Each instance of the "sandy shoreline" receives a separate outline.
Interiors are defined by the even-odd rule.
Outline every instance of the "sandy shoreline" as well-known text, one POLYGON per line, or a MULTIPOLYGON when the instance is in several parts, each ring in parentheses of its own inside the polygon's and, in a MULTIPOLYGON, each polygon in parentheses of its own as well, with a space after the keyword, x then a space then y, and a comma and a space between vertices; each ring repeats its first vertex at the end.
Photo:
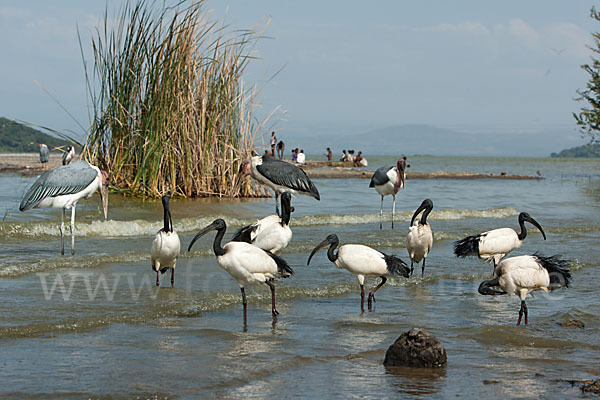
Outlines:
MULTIPOLYGON (((51 153, 48 162, 45 166, 39 162, 39 153, 2 153, 0 156, 0 173, 5 172, 16 172, 24 174, 32 174, 39 173, 45 170, 57 167, 61 165, 62 153, 51 153)), ((375 170, 353 167, 351 163, 319 161, 308 161, 307 164, 302 166, 311 178, 364 178, 369 179, 375 170)), ((430 173, 415 172, 407 171, 406 176, 407 179, 502 179, 525 180, 539 180, 544 178, 539 176, 509 175, 501 172, 497 174, 486 174, 466 172, 449 172, 441 171, 430 173)))

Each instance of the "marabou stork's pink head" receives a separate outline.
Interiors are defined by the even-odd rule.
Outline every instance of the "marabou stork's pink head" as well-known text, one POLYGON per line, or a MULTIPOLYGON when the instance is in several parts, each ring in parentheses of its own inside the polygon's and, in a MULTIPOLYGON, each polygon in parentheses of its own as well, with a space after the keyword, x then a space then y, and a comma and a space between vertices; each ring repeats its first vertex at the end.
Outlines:
POLYGON ((244 175, 250 175, 251 173, 251 161, 245 161, 240 165, 239 172, 240 172, 244 175))

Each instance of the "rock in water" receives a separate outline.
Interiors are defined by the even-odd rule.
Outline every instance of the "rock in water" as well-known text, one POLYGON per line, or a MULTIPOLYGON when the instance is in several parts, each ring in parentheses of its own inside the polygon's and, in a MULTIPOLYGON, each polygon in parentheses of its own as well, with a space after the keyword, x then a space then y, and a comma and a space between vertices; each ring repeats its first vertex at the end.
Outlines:
POLYGON ((447 362, 447 358, 446 351, 437 338, 430 333, 420 328, 414 328, 409 331, 402 334, 387 350, 384 361, 384 366, 403 366, 423 368, 439 368, 445 366, 447 362))

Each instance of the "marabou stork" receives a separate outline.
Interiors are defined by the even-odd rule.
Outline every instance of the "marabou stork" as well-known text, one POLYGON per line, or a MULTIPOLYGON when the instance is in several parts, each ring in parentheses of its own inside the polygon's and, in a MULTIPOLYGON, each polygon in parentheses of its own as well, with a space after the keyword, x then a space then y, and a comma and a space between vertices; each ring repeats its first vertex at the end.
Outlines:
POLYGON ((521 303, 517 325, 520 325, 523 314, 525 318, 523 323, 528 324, 528 311, 525 302, 527 294, 537 290, 543 290, 547 292, 562 287, 569 287, 571 275, 566 267, 570 265, 569 261, 561 259, 561 255, 556 255, 549 257, 544 257, 537 254, 512 257, 505 259, 496 266, 493 279, 483 281, 478 288, 478 292, 483 295, 496 295, 513 294, 520 297, 521 303))
POLYGON ((164 216, 164 226, 158 231, 152 244, 151 255, 152 268, 156 273, 156 286, 159 286, 159 271, 163 274, 169 269, 171 269, 171 288, 174 288, 174 273, 177 259, 180 253, 180 240, 177 233, 174 229, 169 204, 169 196, 162 196, 162 201, 164 216))
POLYGON ((67 165, 73 161, 75 156, 75 150, 74 146, 70 145, 69 144, 68 149, 66 152, 65 151, 62 157, 62 165, 67 165))
POLYGON ((19 208, 21 212, 34 208, 40 208, 49 207, 62 209, 62 214, 60 230, 61 234, 61 254, 64 255, 64 221, 66 209, 71 209, 71 254, 74 255, 74 232, 75 210, 77 202, 82 198, 89 198, 98 190, 100 195, 104 215, 107 219, 108 201, 108 188, 106 184, 107 173, 85 161, 81 160, 65 166, 61 166, 45 172, 37 179, 24 195, 19 208))
POLYGON ((338 268, 343 268, 357 275, 361 291, 361 311, 364 312, 364 284, 365 276, 379 276, 383 280, 368 294, 368 309, 371 310, 372 305, 372 301, 375 301, 375 293, 380 287, 384 285, 388 277, 395 275, 401 275, 407 278, 409 277, 409 270, 405 262, 397 257, 380 252, 364 245, 356 244, 347 244, 340 247, 337 252, 333 252, 339 244, 339 240, 336 234, 329 234, 326 239, 314 248, 309 257, 307 263, 308 266, 311 259, 316 252, 323 247, 330 245, 327 253, 328 259, 338 268))
POLYGON ((294 209, 291 205, 291 194, 288 192, 283 192, 281 196, 281 217, 278 215, 270 215, 260 220, 253 224, 241 228, 234 236, 232 241, 245 242, 252 244, 262 249, 278 255, 283 249, 287 247, 292 237, 292 232, 289 226, 290 216, 294 209))
POLYGON ((248 161, 244 161, 240 167, 240 171, 245 175, 249 175, 259 182, 272 188, 276 195, 276 212, 279 216, 278 196, 285 191, 294 194, 298 193, 313 197, 320 201, 320 196, 318 190, 304 171, 297 166, 268 155, 262 156, 254 156, 248 161))
POLYGON ((540 224, 535 220, 526 212, 522 212, 517 216, 521 231, 518 235, 512 228, 500 228, 467 237, 454 243, 454 254, 458 257, 476 256, 487 262, 493 262, 494 270, 502 258, 515 249, 520 248, 527 235, 527 231, 524 222, 528 222, 535 226, 542 234, 545 241, 546 236, 540 224))
POLYGON ((433 246, 433 236, 431 228, 427 221, 427 217, 433 209, 433 202, 429 199, 425 199, 414 213, 412 217, 408 234, 407 233, 406 244, 407 250, 411 260, 411 264, 410 273, 413 274, 413 263, 419 263, 422 259, 422 278, 424 274, 426 259, 433 246), (416 217, 423 211, 420 221, 416 221, 416 217))
POLYGON ((394 220, 396 196, 397 193, 400 188, 405 187, 405 174, 406 162, 405 158, 401 158, 397 162, 396 166, 382 167, 377 169, 371 178, 369 187, 373 188, 374 187, 381 196, 380 217, 380 229, 382 229, 383 207, 384 197, 391 194, 393 198, 392 217, 392 230, 394 226, 394 220))
POLYGON ((275 319, 278 314, 275 303, 275 288, 273 281, 278 277, 287 278, 293 274, 293 270, 282 258, 246 242, 230 242, 222 246, 221 242, 226 230, 226 222, 222 219, 218 219, 194 236, 188 248, 188 253, 196 241, 205 234, 213 230, 218 230, 212 246, 219 265, 235 279, 240 287, 242 296, 244 331, 247 326, 247 303, 245 291, 245 286, 258 283, 265 283, 270 287, 272 300, 272 314, 275 319))
POLYGON ((44 164, 48 163, 49 159, 49 150, 47 145, 45 144, 39 144, 39 149, 40 161, 43 165, 44 164))

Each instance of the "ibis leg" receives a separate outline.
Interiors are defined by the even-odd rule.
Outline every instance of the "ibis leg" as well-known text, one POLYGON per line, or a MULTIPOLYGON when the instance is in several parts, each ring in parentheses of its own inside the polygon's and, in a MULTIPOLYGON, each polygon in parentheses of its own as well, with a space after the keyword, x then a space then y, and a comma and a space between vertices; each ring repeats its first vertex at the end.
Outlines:
POLYGON ((276 308, 275 299, 275 287, 272 281, 270 280, 269 280, 265 282, 270 288, 271 292, 272 306, 272 313, 273 317, 275 317, 280 314, 279 313, 276 308))
POLYGON ((381 200, 380 213, 380 231, 382 228, 383 211, 383 206, 384 196, 381 196, 381 200))
POLYGON ((374 296, 375 292, 384 285, 387 280, 387 278, 383 276, 381 276, 382 281, 369 293, 368 300, 368 309, 371 310, 372 306, 372 302, 376 302, 376 300, 374 296))
POLYGON ((522 300, 521 303, 521 307, 519 311, 519 316, 517 324, 518 327, 520 325, 523 314, 525 315, 525 322, 523 323, 527 324, 528 322, 528 312, 527 307, 524 300, 522 300))
POLYGON ((60 229, 61 237, 61 255, 64 255, 64 222, 65 214, 65 210, 63 207, 62 212, 60 229))
POLYGON ((364 312, 364 300, 365 296, 364 285, 362 284, 360 285, 361 293, 361 312, 365 313, 364 312))
POLYGON ((157 269, 156 274, 156 285, 157 287, 160 286, 159 279, 159 272, 157 269))
POLYGON ((247 331, 247 301, 244 287, 241 287, 242 300, 243 308, 243 328, 244 332, 247 331))
POLYGON ((422 268, 422 280, 424 277, 424 272, 426 260, 426 258, 423 259, 422 268))
POLYGON ((71 238, 71 254, 74 255, 74 236, 75 228, 74 224, 75 218, 75 204, 73 204, 71 210, 71 220, 70 224, 71 238))
POLYGON ((171 288, 174 288, 174 270, 176 269, 172 268, 171 269, 172 273, 171 274, 171 288))
POLYGON ((393 197, 393 201, 392 214, 392 223, 391 225, 393 230, 394 228, 394 223, 395 207, 396 197, 394 193, 393 197))
POLYGON ((413 273, 414 270, 413 263, 414 265, 414 261, 411 257, 411 263, 410 272, 409 276, 411 276, 413 273))

